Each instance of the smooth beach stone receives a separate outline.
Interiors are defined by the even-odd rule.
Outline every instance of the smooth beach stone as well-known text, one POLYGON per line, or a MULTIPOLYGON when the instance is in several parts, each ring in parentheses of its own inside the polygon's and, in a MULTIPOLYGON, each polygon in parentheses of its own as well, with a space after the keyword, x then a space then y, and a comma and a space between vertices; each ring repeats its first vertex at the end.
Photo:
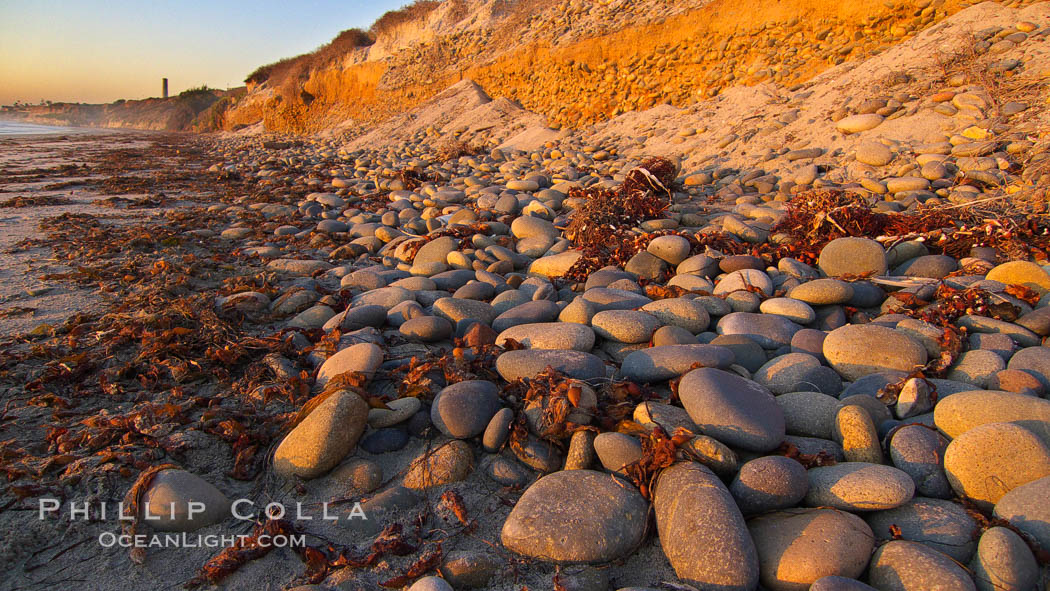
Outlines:
POLYGON ((807 591, 812 583, 825 576, 857 577, 864 571, 875 545, 871 530, 862 519, 853 514, 833 509, 787 509, 758 516, 747 524, 758 553, 762 585, 771 591, 807 591))
POLYGON ((683 298, 666 298, 642 306, 642 311, 653 315, 664 325, 680 327, 694 334, 702 332, 707 329, 710 323, 710 316, 706 308, 694 300, 683 298))
POLYGON ((858 144, 855 150, 855 158, 860 162, 873 166, 884 166, 890 163, 893 158, 893 153, 888 146, 878 142, 871 141, 858 144))
POLYGON ((625 271, 629 272, 640 278, 648 280, 656 280, 662 276, 667 267, 667 262, 646 251, 641 251, 632 256, 624 266, 625 271))
POLYGON ((899 469, 883 465, 859 462, 844 462, 833 465, 813 468, 808 471, 810 486, 804 501, 807 506, 819 507, 826 506, 849 511, 867 511, 891 509, 903 505, 914 496, 914 483, 908 475, 899 469))
POLYGON ((418 490, 440 486, 464 480, 473 469, 473 453, 469 444, 461 440, 455 439, 425 451, 410 464, 403 480, 403 487, 413 490, 418 490))
POLYGON ((351 331, 360 329, 368 326, 380 328, 387 320, 387 309, 382 306, 376 305, 366 305, 364 306, 356 306, 349 308, 342 313, 337 315, 339 328, 344 331, 351 331))
POLYGON ((822 452, 838 462, 844 461, 844 456, 840 445, 833 441, 819 438, 790 435, 785 435, 785 442, 794 446, 798 449, 800 453, 812 455, 817 455, 822 452))
POLYGON ((487 283, 476 281, 472 281, 457 290, 453 293, 453 298, 464 299, 469 299, 483 301, 491 300, 495 294, 495 288, 491 285, 487 283))
POLYGON ((1039 566, 1026 542, 1017 534, 1008 528, 997 526, 984 530, 977 547, 977 551, 969 565, 978 591, 1022 591, 1035 588, 1039 575, 1039 566))
POLYGON ((926 349, 915 340, 901 332, 885 327, 872 324, 865 325, 847 325, 830 332, 823 343, 823 353, 829 364, 835 370, 846 380, 854 381, 869 374, 890 370, 910 372, 926 363, 928 358, 926 349))
POLYGON ((888 542, 877 549, 870 562, 868 577, 868 582, 881 591, 924 591, 938 589, 957 591, 976 591, 976 587, 965 569, 946 555, 919 543, 901 540, 888 542))
POLYGON ((788 293, 789 298, 801 301, 807 304, 816 306, 842 304, 849 302, 854 297, 854 290, 851 284, 837 279, 826 278, 805 282, 792 289, 788 293))
POLYGON ((878 286, 868 281, 855 281, 850 284, 853 289, 853 296, 847 305, 859 308, 874 308, 879 306, 886 298, 886 292, 878 286))
POLYGON ((571 436, 563 470, 586 470, 590 468, 596 459, 596 453, 594 449, 593 442, 595 435, 593 431, 577 431, 571 436))
POLYGON ((589 325, 594 315, 598 311, 595 305, 585 300, 581 297, 575 297, 559 314, 558 321, 565 323, 576 323, 589 325))
POLYGON ((1012 525, 1034 537, 1042 548, 1050 547, 1050 505, 1046 501, 1050 496, 1050 477, 1044 477, 1017 487, 1004 495, 994 507, 994 516, 1008 521, 1012 525))
POLYGON ((406 516, 423 500, 422 495, 414 490, 398 485, 392 485, 362 502, 360 508, 369 519, 354 519, 339 522, 353 531, 373 536, 381 531, 388 521, 393 521, 406 516))
POLYGON ((1050 475, 1050 448, 1037 436, 1023 427, 1012 423, 988 423, 970 429, 954 438, 947 446, 944 457, 944 469, 950 484, 959 495, 970 499, 983 508, 989 509, 1012 489, 1050 475))
POLYGON ((795 333, 802 329, 801 326, 783 317, 769 314, 759 314, 744 312, 733 312, 722 317, 716 325, 716 329, 719 335, 741 335, 750 338, 766 349, 776 349, 780 347, 789 345, 795 333))
POLYGON ((586 381, 606 377, 605 364, 596 356, 581 351, 529 349, 503 352, 496 360, 496 368, 501 377, 509 382, 522 378, 533 378, 549 366, 573 378, 586 381))
POLYGON ((705 254, 698 254, 683 260, 676 268, 677 274, 693 274, 708 277, 712 277, 719 271, 719 259, 713 257, 705 254))
POLYGON ((886 370, 866 375, 848 384, 840 395, 840 399, 856 395, 865 395, 871 397, 877 397, 878 393, 889 384, 898 382, 906 378, 908 374, 905 372, 894 370, 886 370))
POLYGON ((1040 296, 1050 293, 1050 275, 1040 266, 1030 261, 1011 261, 996 266, 987 273, 986 279, 1009 285, 1022 285, 1037 292, 1040 296))
POLYGON ((287 326, 307 330, 320 328, 336 315, 335 311, 327 305, 315 305, 301 312, 292 319, 288 321, 287 326))
POLYGON ((382 484, 383 476, 381 467, 373 461, 362 458, 352 458, 332 469, 324 479, 326 490, 331 491, 331 496, 337 498, 344 498, 353 493, 369 493, 375 490, 382 484))
POLYGON ((667 283, 667 287, 680 287, 688 291, 703 292, 711 293, 714 288, 713 282, 705 277, 688 274, 677 274, 670 279, 667 283))
POLYGON ((594 347, 595 339, 595 333, 590 327, 581 324, 562 322, 545 322, 547 323, 522 324, 510 327, 500 333, 496 339, 496 344, 502 346, 509 339, 517 342, 529 349, 570 350, 588 352, 594 347))
POLYGON ((535 259, 529 266, 528 271, 529 275, 536 275, 551 278, 563 276, 583 255, 582 251, 574 250, 570 250, 564 252, 535 259))
POLYGON ((431 407, 431 421, 443 434, 456 439, 466 439, 481 434, 485 429, 492 417, 499 409, 501 404, 498 387, 494 383, 483 380, 467 380, 451 384, 437 393, 431 407))
POLYGON ((1000 356, 1007 363, 1017 350, 1017 346, 1009 336, 1001 334, 989 333, 975 333, 969 335, 967 339, 968 350, 981 350, 993 352, 1000 356))
POLYGON ((730 255, 724 257, 718 261, 718 265, 719 269, 726 273, 731 273, 735 271, 747 269, 764 270, 766 266, 765 262, 759 257, 748 255, 730 255))
POLYGON ((677 265, 686 259, 689 255, 691 248, 689 241, 680 236, 668 235, 655 237, 646 248, 648 252, 670 264, 677 265))
POLYGON ((356 296, 351 300, 351 305, 355 307, 371 305, 378 305, 390 310, 395 306, 403 302, 415 300, 415 294, 408 290, 400 287, 392 286, 371 290, 356 296))
POLYGON ((412 417, 422 406, 422 402, 417 398, 409 396, 386 403, 387 408, 378 408, 370 409, 368 413, 368 425, 374 429, 378 429, 392 426, 406 421, 412 417))
POLYGON ((992 351, 976 350, 969 350, 959 355, 946 374, 947 379, 968 383, 980 388, 987 388, 994 375, 1000 371, 1006 369, 1006 364, 1001 356, 992 351))
POLYGON ((1042 343, 1038 335, 1014 323, 987 317, 975 315, 967 315, 959 318, 955 324, 961 328, 964 328, 970 332, 997 334, 1003 334, 1009 337, 1021 347, 1036 348, 1042 343))
POLYGON ((371 454, 381 454, 396 451, 401 449, 408 443, 409 437, 407 430, 399 427, 374 430, 365 435, 359 442, 360 449, 371 454))
POLYGON ((157 472, 141 495, 138 518, 144 521, 158 531, 182 532, 190 532, 222 521, 230 515, 231 501, 213 485, 193 473, 177 469, 168 469, 157 472))
POLYGON ((886 254, 881 244, 871 239, 851 237, 846 237, 833 240, 822 249, 818 258, 818 268, 829 276, 834 277, 846 275, 885 275, 887 270, 887 263, 886 254))
POLYGON ((915 483, 917 494, 928 497, 941 498, 949 498, 953 493, 942 466, 942 457, 949 441, 935 431, 920 425, 907 425, 894 432, 888 446, 890 457, 894 466, 909 474, 915 483))
POLYGON ((381 348, 372 343, 359 343, 346 348, 329 357, 320 367, 315 382, 315 388, 322 389, 331 379, 348 372, 361 372, 370 380, 382 362, 384 354, 381 348))
POLYGON ((714 438, 728 445, 751 451, 765 452, 774 449, 783 441, 785 433, 784 417, 772 394, 763 386, 734 374, 716 368, 701 368, 688 372, 679 383, 679 396, 685 409, 703 434, 714 438))
POLYGON ((633 420, 648 430, 652 430, 659 426, 669 435, 673 435, 678 428, 684 428, 694 433, 698 432, 698 428, 683 408, 653 401, 645 401, 637 405, 633 414, 633 420))
POLYGON ((977 547, 972 535, 978 526, 976 522, 961 505, 947 500, 916 497, 907 503, 897 508, 866 514, 865 519, 870 526, 877 540, 896 539, 891 526, 899 528, 901 539, 922 543, 949 556, 962 563, 968 562, 977 547))
POLYGON ((1025 371, 1019 370, 1006 369, 998 372, 991 377, 988 382, 988 390, 1002 390, 1029 395, 1036 397, 1040 397, 1044 394, 1046 390, 1042 383, 1036 378, 1025 371))
POLYGON ((591 322, 594 333, 603 338, 631 344, 648 342, 661 323, 655 316, 644 312, 631 310, 605 310, 594 315, 591 322))
POLYGON ((427 576, 417 580, 409 587, 408 591, 454 591, 454 588, 443 578, 435 576, 427 576))
POLYGON ((561 311, 557 304, 548 300, 538 300, 534 301, 528 301, 515 306, 499 314, 492 323, 492 327, 497 333, 517 325, 552 322, 557 318, 561 311))
POLYGON ((820 364, 818 359, 806 353, 788 353, 774 358, 765 364, 754 373, 753 379, 777 395, 800 390, 816 391, 834 395, 842 391, 842 380, 835 371, 820 364))
POLYGON ((746 515, 794 507, 804 498, 809 486, 806 470, 798 461, 782 456, 765 456, 750 461, 741 466, 740 471, 728 487, 742 513, 746 515))
POLYGON ((439 569, 443 578, 449 582, 453 589, 464 589, 485 588, 489 582, 499 571, 502 565, 500 559, 491 553, 483 551, 467 550, 452 550, 446 554, 439 569))
POLYGON ((442 236, 429 241, 420 248, 412 260, 414 265, 422 265, 436 263, 445 263, 447 259, 448 254, 458 249, 458 240, 450 236, 442 236))
POLYGON ((316 273, 331 269, 332 265, 324 261, 316 260, 282 259, 275 259, 266 264, 268 268, 275 271, 282 272, 294 275, 308 276, 312 276, 316 273))
POLYGON ((642 459, 643 455, 641 444, 637 439, 625 434, 613 432, 605 432, 597 435, 593 442, 594 449, 600 462, 607 471, 624 474, 623 468, 629 464, 642 459))
POLYGON ((482 465, 482 472, 489 478, 500 485, 518 487, 527 485, 536 474, 515 460, 497 455, 489 457, 482 465))
POLYGON ((431 275, 430 279, 436 286, 437 290, 448 292, 457 290, 476 278, 476 273, 469 270, 457 269, 442 272, 431 275))
POLYGON ((712 317, 717 316, 721 317, 730 313, 734 310, 728 301, 728 297, 724 299, 714 296, 699 296, 693 300, 705 307, 705 308, 712 317))
POLYGON ((880 425, 893 419, 892 414, 889 409, 884 403, 874 396, 862 394, 855 394, 850 396, 846 396, 840 399, 843 406, 848 406, 852 405, 861 407, 867 412, 871 419, 873 424, 880 425))
POLYGON ((693 333, 685 329, 678 326, 663 326, 654 333, 652 339, 653 346, 679 345, 686 344, 700 344, 699 341, 693 333))
POLYGON ((741 514, 728 490, 712 471, 699 463, 679 462, 661 472, 653 494, 653 504, 660 545, 679 579, 683 582, 704 589, 717 589, 725 591, 754 591, 759 581, 759 565, 757 551, 741 514))
POLYGON ((414 300, 410 301, 402 302, 396 305, 387 312, 387 323, 395 327, 399 327, 409 320, 420 317, 427 316, 420 304, 414 300))
POLYGON ((941 279, 958 269, 958 261, 950 256, 942 255, 924 255, 908 260, 893 270, 893 274, 898 276, 919 277, 941 279))
POLYGON ((1042 307, 1026 313, 1020 316, 1015 323, 1041 336, 1045 336, 1050 335, 1050 307, 1042 307))
POLYGON ((696 345, 670 345, 646 348, 628 354, 621 365, 621 373, 632 381, 649 383, 667 380, 681 375, 697 364, 706 367, 728 368, 734 361, 734 356, 731 350, 713 345, 698 344, 696 345))
POLYGON ((632 310, 653 302, 650 298, 640 294, 620 289, 604 288, 587 289, 581 297, 586 301, 593 305, 597 312, 609 310, 632 310))
POLYGON ((215 307, 215 311, 220 314, 233 310, 235 310, 250 316, 256 316, 262 314, 268 309, 271 304, 271 300, 267 295, 257 292, 246 291, 234 294, 229 296, 216 298, 215 307))
POLYGON ((875 128, 883 122, 884 116, 874 113, 863 113, 848 116, 843 118, 836 122, 836 129, 844 134, 851 134, 858 133, 875 128))
POLYGON ((279 475, 288 479, 297 477, 307 479, 315 478, 325 473, 338 464, 356 445, 367 424, 369 407, 359 394, 346 390, 340 390, 331 394, 315 408, 285 436, 274 453, 274 468, 279 475))
POLYGON ((608 266, 597 270, 589 274, 584 285, 585 291, 594 288, 604 288, 609 286, 609 285, 622 279, 626 279, 630 281, 634 281, 638 278, 634 275, 614 266, 608 266))
POLYGON ((403 336, 409 339, 417 339, 424 342, 433 342, 451 339, 453 331, 453 326, 447 319, 435 316, 420 316, 406 321, 400 326, 399 331, 403 336))
POLYGON ((895 416, 901 419, 905 419, 927 413, 933 408, 934 402, 933 388, 929 382, 918 378, 911 378, 906 381, 898 394, 896 402, 893 407, 895 416))
POLYGON ((790 298, 771 298, 762 302, 759 309, 763 314, 771 314, 781 316, 793 322, 803 325, 813 322, 816 318, 816 314, 812 308, 806 303, 796 299, 790 298))
POLYGON ((1043 385, 1044 389, 1050 389, 1050 347, 1045 347, 1039 346, 1023 348, 1014 353, 1006 367, 1010 369, 1023 371, 1033 376, 1043 385))
POLYGON ((550 473, 559 470, 563 465, 563 459, 560 449, 549 441, 540 439, 530 434, 523 445, 517 446, 511 446, 511 450, 520 462, 533 469, 545 473, 550 473))
POLYGON ((750 288, 755 288, 763 294, 769 297, 773 292, 773 285, 772 281, 766 273, 760 270, 752 269, 741 269, 727 274, 715 285, 713 294, 717 296, 729 294, 736 291, 748 290, 750 288))
POLYGON ((690 440, 685 445, 698 461, 709 468, 721 477, 727 479, 732 477, 738 470, 740 460, 737 454, 729 447, 713 438, 703 435, 697 435, 690 440))
POLYGON ((785 420, 786 434, 797 435, 827 439, 831 439, 838 411, 844 406, 837 398, 818 392, 791 392, 776 396, 775 401, 782 410, 785 420))
POLYGON ((507 549, 522 555, 556 563, 602 563, 625 557, 640 544, 645 533, 648 505, 635 488, 618 481, 604 473, 586 470, 571 470, 553 473, 539 479, 524 492, 504 522, 500 539, 507 549))
POLYGON ((940 400, 934 408, 934 418, 937 428, 950 437, 955 438, 976 427, 984 424, 1009 422, 1022 426, 1041 438, 1044 443, 1050 444, 1050 401, 1023 394, 1001 391, 975 390, 955 393, 940 400))
POLYGON ((846 460, 850 462, 867 462, 877 464, 882 464, 882 456, 880 440, 874 423, 870 414, 863 407, 851 404, 844 406, 837 412, 832 434, 832 438, 841 445, 846 460))
POLYGON ((437 300, 433 305, 434 314, 444 318, 454 324, 467 319, 476 320, 485 324, 491 324, 496 317, 496 313, 490 304, 479 301, 447 297, 437 300))
POLYGON ((809 587, 809 591, 879 591, 866 584, 851 578, 836 576, 826 576, 817 580, 809 587))
POLYGON ((482 441, 483 449, 489 453, 496 453, 504 444, 508 439, 515 414, 512 408, 502 408, 493 415, 486 427, 483 433, 482 441))
POLYGON ((744 335, 720 335, 711 340, 710 344, 729 349, 735 357, 735 364, 740 365, 752 373, 756 372, 769 360, 765 349, 754 340, 744 335))

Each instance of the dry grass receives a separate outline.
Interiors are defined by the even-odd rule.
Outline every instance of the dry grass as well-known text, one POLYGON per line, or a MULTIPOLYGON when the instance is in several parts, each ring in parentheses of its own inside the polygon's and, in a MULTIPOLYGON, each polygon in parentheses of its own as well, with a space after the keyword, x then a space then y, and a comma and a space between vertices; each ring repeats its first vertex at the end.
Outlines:
POLYGON ((488 150, 484 145, 476 144, 471 144, 463 140, 455 139, 443 143, 437 147, 437 158, 441 161, 455 160, 463 156, 476 156, 484 153, 488 150))
POLYGON ((387 12, 374 22, 370 29, 371 34, 377 35, 390 32, 393 29, 405 23, 424 19, 432 12, 440 6, 441 2, 434 0, 416 0, 415 2, 400 9, 387 12))
POLYGON ((245 79, 245 83, 253 83, 260 84, 270 80, 275 87, 289 80, 304 79, 310 71, 334 63, 354 49, 371 45, 374 41, 373 35, 358 28, 353 28, 342 31, 330 42, 309 53, 285 59, 258 68, 245 79))
POLYGON ((1045 102, 1048 96, 1048 91, 1046 83, 1032 77, 1026 77, 995 67, 1000 60, 978 49, 981 39, 971 36, 960 44, 961 49, 951 54, 943 54, 938 60, 940 74, 935 83, 944 86, 950 86, 961 78, 964 84, 976 85, 985 90, 992 103, 993 115, 1002 119, 1000 112, 1001 107, 1010 102, 1022 102, 1034 107, 1045 102))

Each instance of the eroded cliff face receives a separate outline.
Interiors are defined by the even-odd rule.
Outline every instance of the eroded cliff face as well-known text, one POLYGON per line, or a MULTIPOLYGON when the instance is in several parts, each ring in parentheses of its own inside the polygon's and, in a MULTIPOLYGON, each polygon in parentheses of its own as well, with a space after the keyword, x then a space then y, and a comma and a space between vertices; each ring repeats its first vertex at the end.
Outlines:
POLYGON ((349 120, 368 127, 419 105, 465 77, 475 81, 492 97, 506 97, 546 117, 552 126, 579 127, 663 103, 682 106, 714 96, 729 86, 771 82, 789 87, 806 81, 830 66, 870 56, 925 29, 969 4, 958 0, 936 0, 827 2, 820 0, 755 0, 744 3, 734 0, 568 0, 448 0, 422 20, 406 23, 377 38, 374 45, 334 66, 314 70, 290 88, 259 84, 229 109, 223 123, 227 129, 263 121, 266 130, 304 134, 319 132, 349 120))
POLYGON ((158 98, 130 101, 120 101, 109 104, 89 104, 57 103, 45 106, 33 106, 11 115, 28 122, 49 125, 135 129, 158 131, 202 131, 224 126, 223 119, 213 119, 213 114, 220 114, 230 104, 232 97, 244 93, 236 91, 217 91, 198 91, 165 99, 158 98))

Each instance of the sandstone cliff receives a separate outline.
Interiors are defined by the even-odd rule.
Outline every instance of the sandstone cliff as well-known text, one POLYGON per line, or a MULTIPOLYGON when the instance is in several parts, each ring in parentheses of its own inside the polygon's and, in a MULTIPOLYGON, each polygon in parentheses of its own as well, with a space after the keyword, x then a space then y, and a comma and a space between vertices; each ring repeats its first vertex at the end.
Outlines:
POLYGON ((306 134, 334 129, 369 128, 422 104, 464 79, 472 80, 490 97, 508 99, 545 118, 552 127, 580 127, 661 104, 685 106, 709 99, 728 88, 766 83, 792 88, 832 66, 871 56, 910 38, 971 4, 958 0, 858 1, 842 3, 813 0, 567 0, 447 0, 423 3, 426 7, 375 34, 371 45, 353 50, 333 63, 299 72, 293 79, 269 79, 249 84, 248 92, 216 118, 226 130, 261 123, 267 131, 306 134))

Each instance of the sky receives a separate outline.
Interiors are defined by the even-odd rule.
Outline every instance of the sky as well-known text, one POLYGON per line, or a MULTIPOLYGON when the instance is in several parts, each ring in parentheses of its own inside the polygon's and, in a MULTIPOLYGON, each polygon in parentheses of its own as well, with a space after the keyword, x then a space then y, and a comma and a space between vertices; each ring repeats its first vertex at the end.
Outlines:
POLYGON ((161 95, 161 78, 169 78, 169 94, 204 85, 215 88, 237 87, 258 66, 310 51, 331 40, 343 29, 368 26, 385 12, 406 5, 410 0, 235 0, 0 0, 0 104, 12 104, 18 100, 36 104, 42 100, 95 103, 155 97, 161 95))

